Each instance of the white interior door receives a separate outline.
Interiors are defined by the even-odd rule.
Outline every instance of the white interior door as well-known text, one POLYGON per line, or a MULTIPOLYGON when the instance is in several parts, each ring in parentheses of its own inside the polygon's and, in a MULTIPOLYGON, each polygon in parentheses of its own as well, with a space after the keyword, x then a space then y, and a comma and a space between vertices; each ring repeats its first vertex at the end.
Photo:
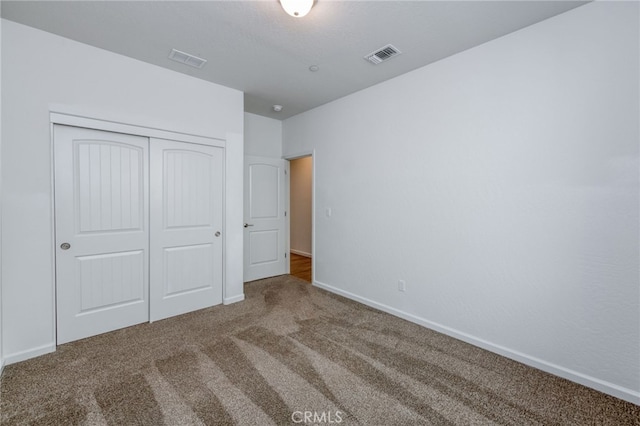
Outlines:
POLYGON ((148 224, 148 138, 115 133, 56 125, 54 129, 54 148, 56 247, 57 337, 58 344, 148 321, 148 258, 149 231, 148 224))
POLYGON ((286 161, 281 159, 245 156, 245 167, 244 191, 245 199, 244 206, 245 212, 244 255, 244 281, 250 281, 285 274, 287 261, 286 252, 285 201, 285 179, 286 161))
POLYGON ((222 303, 222 292, 223 272, 222 268, 223 182, 223 148, 158 139, 151 139, 151 239, 151 321, 157 320, 222 303))

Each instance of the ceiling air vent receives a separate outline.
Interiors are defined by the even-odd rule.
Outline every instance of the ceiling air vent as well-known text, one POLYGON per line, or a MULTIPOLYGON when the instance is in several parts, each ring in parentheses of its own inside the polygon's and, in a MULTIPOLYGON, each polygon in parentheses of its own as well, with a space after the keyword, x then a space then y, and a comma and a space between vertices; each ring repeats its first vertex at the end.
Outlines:
POLYGON ((389 44, 365 56, 364 58, 374 64, 379 64, 389 59, 400 54, 401 53, 397 48, 390 44, 389 44))
POLYGON ((206 64, 207 60, 175 49, 172 50, 169 56, 169 59, 200 69, 206 64))

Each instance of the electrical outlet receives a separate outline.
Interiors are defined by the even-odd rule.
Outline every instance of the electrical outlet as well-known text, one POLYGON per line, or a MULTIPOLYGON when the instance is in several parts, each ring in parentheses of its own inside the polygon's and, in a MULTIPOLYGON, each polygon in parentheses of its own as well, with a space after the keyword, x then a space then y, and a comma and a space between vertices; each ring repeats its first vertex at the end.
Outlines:
POLYGON ((403 292, 407 291, 406 290, 406 282, 403 280, 399 280, 398 283, 398 291, 403 292))

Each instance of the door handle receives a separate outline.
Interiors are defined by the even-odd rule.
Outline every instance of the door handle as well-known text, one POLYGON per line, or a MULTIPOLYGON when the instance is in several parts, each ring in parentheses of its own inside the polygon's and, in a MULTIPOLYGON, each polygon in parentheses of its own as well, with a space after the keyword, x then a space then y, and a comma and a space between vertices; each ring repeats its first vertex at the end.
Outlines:
POLYGON ((252 224, 245 223, 244 226, 244 228, 250 227, 251 226, 255 226, 252 224))
POLYGON ((71 246, 70 244, 65 242, 60 245, 60 248, 63 250, 68 250, 71 246))

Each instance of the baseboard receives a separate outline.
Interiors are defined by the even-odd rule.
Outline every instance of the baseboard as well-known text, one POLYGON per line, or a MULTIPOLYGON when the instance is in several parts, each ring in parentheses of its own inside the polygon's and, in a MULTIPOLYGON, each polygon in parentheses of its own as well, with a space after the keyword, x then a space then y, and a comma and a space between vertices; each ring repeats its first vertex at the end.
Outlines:
POLYGON ((6 365, 12 364, 26 360, 49 353, 55 352, 56 346, 54 343, 41 346, 27 350, 11 354, 5 357, 4 361, 6 365))
POLYGON ((290 252, 294 254, 295 254, 309 258, 312 258, 312 255, 313 254, 298 250, 290 249, 290 252))
POLYGON ((313 285, 328 291, 377 309, 465 342, 549 373, 632 403, 640 406, 640 392, 613 384, 534 357, 487 341, 457 330, 399 310, 329 285, 316 280, 313 285))
POLYGON ((223 300, 223 304, 226 305, 227 305, 235 303, 242 301, 245 299, 245 295, 244 294, 240 294, 235 296, 234 296, 226 298, 226 296, 223 300))

